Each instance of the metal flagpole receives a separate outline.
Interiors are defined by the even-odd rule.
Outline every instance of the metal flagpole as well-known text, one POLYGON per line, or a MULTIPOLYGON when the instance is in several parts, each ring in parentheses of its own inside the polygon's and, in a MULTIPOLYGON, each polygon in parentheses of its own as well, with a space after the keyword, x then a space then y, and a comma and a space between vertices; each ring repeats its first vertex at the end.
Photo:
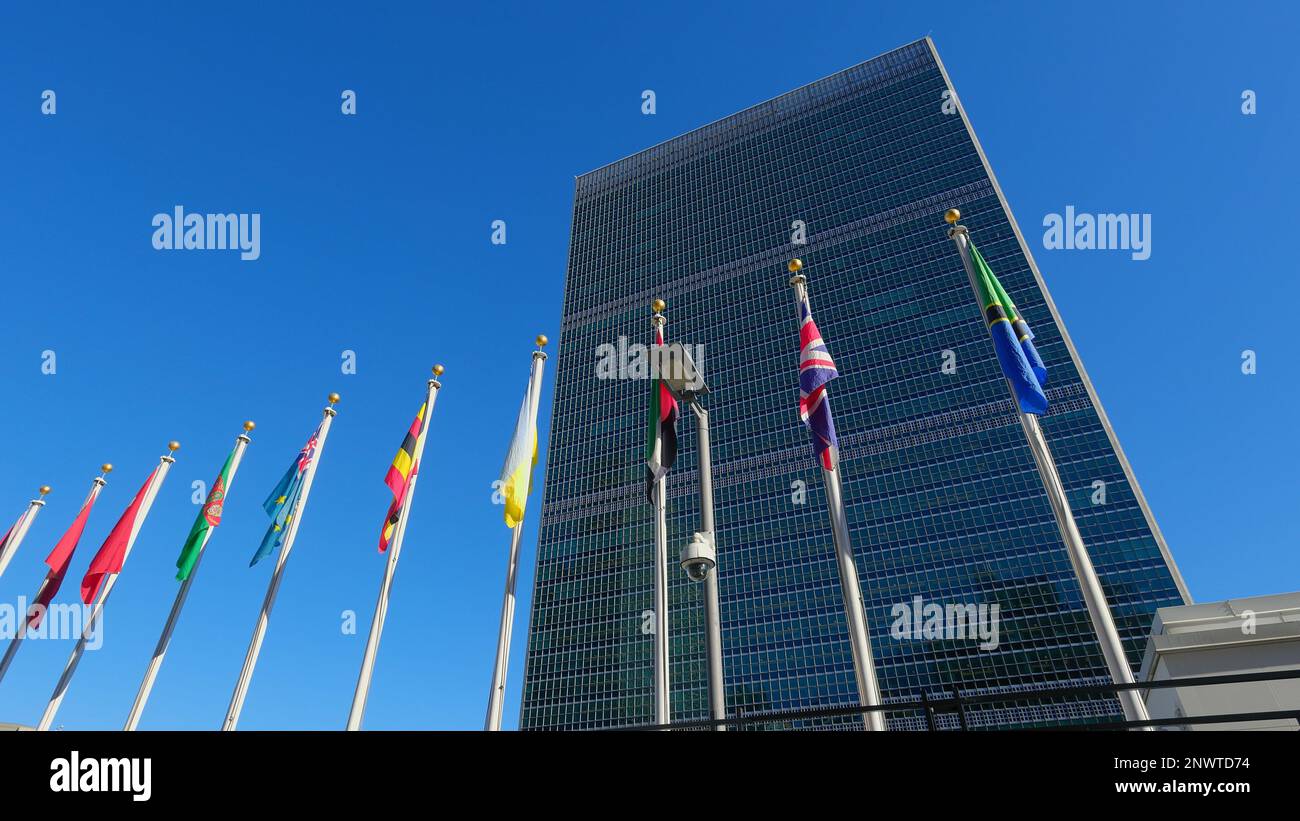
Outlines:
MULTIPOLYGON (((666 476, 662 476, 656 481, 654 502, 655 522, 654 611, 655 615, 654 676, 655 724, 666 725, 671 722, 669 658, 668 569, 666 507, 666 476)), ((653 306, 652 329, 662 329, 666 322, 662 312, 665 306, 662 300, 655 300, 653 306)), ((656 446, 656 459, 662 458, 662 436, 656 446)), ((657 340, 657 335, 652 332, 652 342, 657 340)))
MULTIPOLYGON (((112 573, 104 582, 76 645, 54 690, 36 729, 40 731, 48 731, 65 696, 72 677, 84 653, 87 640, 101 616, 107 600, 113 589, 120 573, 112 573)), ((123 567, 129 556, 138 535, 157 495, 175 459, 171 454, 180 448, 179 442, 173 441, 167 444, 169 454, 160 457, 160 464, 141 502, 123 552, 123 567)))
MULTIPOLYGON (((205 548, 215 529, 210 526, 204 535, 190 572, 181 585, 151 659, 124 727, 124 731, 135 731, 167 651, 177 621, 197 572, 205 548)), ((251 440, 247 434, 255 428, 253 421, 246 421, 243 426, 245 432, 237 437, 225 489, 228 494, 247 446, 251 440)))
POLYGON ((38 513, 45 504, 44 498, 51 490, 50 485, 43 485, 39 490, 39 498, 30 501, 28 508, 15 526, 0 558, 0 576, 2 576, 28 532, 38 513))
POLYGON ((269 619, 290 553, 299 528, 316 471, 319 465, 332 420, 336 414, 333 406, 339 401, 339 394, 331 393, 328 397, 329 405, 324 409, 314 456, 307 468, 299 498, 289 516, 288 523, 275 568, 270 581, 234 692, 221 728, 224 732, 236 729, 268 625, 269 619))
MULTIPOLYGON (((827 503, 836 553, 839 578, 849 632, 860 704, 864 707, 880 707, 881 701, 871 648, 859 577, 845 514, 839 470, 827 470, 823 465, 821 471, 827 495, 827 503)), ((806 296, 806 277, 801 273, 802 261, 792 260, 788 267, 792 275, 789 281, 794 290, 797 327, 802 325, 802 304, 806 296)), ((864 724, 867 730, 882 731, 887 729, 882 710, 872 710, 864 715, 864 724)))
MULTIPOLYGON (((28 623, 33 614, 33 605, 29 605, 25 616, 6 650, 4 657, 0 662, 0 681, 2 681, 28 631, 28 623)), ((106 483, 105 477, 114 467, 110 464, 106 463, 101 466, 102 475, 92 480, 92 486, 79 512, 95 500, 106 483)), ((50 580, 48 574, 43 579, 37 592, 31 600, 34 604, 44 592, 50 580)))
MULTIPOLYGON (((1115 684, 1134 684, 1135 680, 1129 666, 1105 596, 1070 508, 1067 495, 1035 414, 1020 412, 1020 421, 1054 514, 1108 669, 1115 684)), ((976 274, 969 250, 968 228, 957 223, 961 214, 956 208, 945 212, 945 220, 954 226, 947 231, 958 250, 978 302, 981 292, 976 284, 976 274)), ((1129 689, 1117 693, 1127 721, 1142 721, 1150 719, 1145 704, 1138 690, 1129 689)), ((1015 390, 1008 381, 1013 404, 1018 406, 1015 390)))
POLYGON ((435 365, 433 369, 434 377, 427 382, 427 392, 421 429, 416 441, 412 455, 412 471, 403 494, 397 522, 388 549, 384 572, 355 691, 346 726, 347 731, 360 731, 367 703, 376 656, 385 621, 394 577, 410 513, 431 417, 441 384, 439 378, 444 371, 443 365, 435 365))
MULTIPOLYGON (((523 529, 523 518, 513 527, 500 620, 498 642, 484 730, 489 731, 500 731, 501 725, 515 605, 515 590, 520 546, 523 529)), ((540 334, 536 339, 539 349, 533 352, 529 383, 530 418, 529 422, 534 432, 539 408, 544 366, 547 356, 540 348, 546 346, 547 338, 540 334)))

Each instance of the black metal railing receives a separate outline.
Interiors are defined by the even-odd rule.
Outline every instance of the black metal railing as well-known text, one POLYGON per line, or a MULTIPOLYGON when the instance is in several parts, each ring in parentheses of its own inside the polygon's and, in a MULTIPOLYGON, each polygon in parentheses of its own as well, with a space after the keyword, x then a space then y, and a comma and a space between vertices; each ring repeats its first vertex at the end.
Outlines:
MULTIPOLYGON (((1205 687, 1300 679, 1300 669, 1168 679, 1123 685, 1100 683, 994 693, 984 692, 963 694, 955 687, 939 698, 924 692, 918 700, 895 701, 876 707, 857 706, 776 711, 739 711, 733 716, 720 720, 704 719, 675 722, 667 725, 642 725, 609 729, 630 730, 707 730, 721 726, 731 730, 812 729, 833 721, 839 729, 852 729, 857 723, 836 720, 859 718, 871 713, 922 715, 927 731, 940 731, 941 717, 956 717, 956 730, 971 730, 971 719, 980 715, 980 708, 1013 702, 1035 702, 1042 707, 1045 701, 1113 696, 1124 690, 1146 691, 1182 687, 1205 687)), ((1016 729, 1053 730, 1116 730, 1149 727, 1171 727, 1255 721, 1295 720, 1300 730, 1300 707, 1292 709, 1150 719, 1141 721, 1083 718, 1066 723, 1049 724, 1030 720, 1013 723, 1016 729)), ((993 730, 1012 728, 1007 723, 979 728, 993 730)), ((1121 713, 1116 703, 1113 716, 1121 713)))

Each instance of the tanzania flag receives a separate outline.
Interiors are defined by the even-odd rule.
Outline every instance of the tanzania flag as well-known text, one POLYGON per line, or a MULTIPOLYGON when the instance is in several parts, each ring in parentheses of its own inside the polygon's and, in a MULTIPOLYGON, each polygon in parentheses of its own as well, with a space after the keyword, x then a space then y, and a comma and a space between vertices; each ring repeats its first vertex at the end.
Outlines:
POLYGON ((281 544, 285 530, 290 522, 299 497, 306 472, 315 454, 320 431, 319 426, 296 457, 282 478, 264 502, 263 506, 272 521, 256 553, 250 562, 251 567, 274 551, 281 544))
POLYGON ((184 581, 189 577, 211 530, 220 524, 222 516, 227 487, 230 481, 230 472, 235 453, 233 449, 213 484, 202 508, 193 525, 176 563, 178 569, 177 580, 184 581))
POLYGON ((379 544, 379 552, 385 552, 402 514, 402 509, 407 488, 412 477, 418 473, 418 466, 415 462, 415 453, 418 439, 422 435, 426 405, 422 404, 403 441, 386 475, 385 482, 394 496, 382 529, 379 544))
MULTIPOLYGON (((678 415, 677 403, 656 369, 652 378, 648 420, 648 439, 646 449, 647 479, 647 498, 654 504, 656 482, 672 468, 677 454, 677 439, 675 427, 678 415)), ((655 326, 655 346, 664 346, 664 339, 662 326, 655 326)))
POLYGON ((1021 412, 1041 414, 1047 410, 1048 402, 1043 390, 1046 380, 1046 369, 1032 342, 1033 337, 1026 323, 1019 316, 1005 291, 972 242, 968 244, 975 271, 976 285, 1000 366, 1016 395, 1021 412))
POLYGON ((799 413, 801 418, 809 430, 815 456, 826 470, 834 470, 838 460, 838 442, 825 388, 829 381, 838 377, 838 372, 812 316, 806 292, 804 292, 801 304, 799 384, 800 384, 799 413))
POLYGON ((522 521, 531 487, 532 472, 537 460, 538 436, 533 420, 531 381, 521 404, 512 440, 500 476, 500 486, 505 505, 504 518, 507 526, 513 528, 522 521))
POLYGON ((72 524, 56 545, 45 561, 50 568, 47 574, 47 580, 38 597, 29 610, 29 628, 36 628, 40 623, 47 608, 60 588, 85 527, 97 497, 93 492, 85 501, 82 508, 72 524))
POLYGON ((84 603, 91 604, 107 576, 122 572, 128 546, 138 531, 137 519, 145 497, 153 483, 159 468, 155 467, 92 560, 83 578, 81 586, 81 596, 84 603))

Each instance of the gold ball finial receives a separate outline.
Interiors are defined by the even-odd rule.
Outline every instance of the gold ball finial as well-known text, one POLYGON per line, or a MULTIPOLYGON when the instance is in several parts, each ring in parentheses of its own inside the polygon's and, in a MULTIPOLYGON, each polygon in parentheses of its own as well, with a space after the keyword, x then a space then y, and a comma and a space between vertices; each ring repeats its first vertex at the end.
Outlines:
POLYGON ((543 334, 539 334, 536 338, 536 343, 539 348, 545 347, 548 343, 548 337, 543 334))
POLYGON ((661 313, 665 310, 666 306, 666 302, 661 299, 655 299, 652 303, 652 310, 656 313, 661 313))
POLYGON ((328 395, 327 399, 331 406, 340 401, 341 397, 337 392, 333 392, 328 395))
POLYGON ((252 420, 248 420, 243 423, 243 427, 244 431, 249 432, 255 429, 256 425, 252 420))
POLYGON ((180 449, 181 446, 179 442, 174 440, 168 442, 167 447, 169 451, 174 452, 180 449))
POLYGON ((42 485, 39 489, 39 495, 44 496, 50 493, 52 489, 50 485, 42 485))
POLYGON ((105 463, 101 465, 101 469, 102 473, 107 474, 113 472, 113 465, 110 463, 105 463))
POLYGON ((435 364, 432 369, 432 371, 435 377, 440 377, 445 371, 444 365, 439 364, 435 364))
POLYGON ((960 211, 955 208, 947 210, 944 215, 945 221, 950 224, 956 224, 961 217, 960 211))
POLYGON ((802 260, 795 258, 790 260, 787 266, 789 272, 792 274, 798 273, 802 269, 803 265, 802 260))

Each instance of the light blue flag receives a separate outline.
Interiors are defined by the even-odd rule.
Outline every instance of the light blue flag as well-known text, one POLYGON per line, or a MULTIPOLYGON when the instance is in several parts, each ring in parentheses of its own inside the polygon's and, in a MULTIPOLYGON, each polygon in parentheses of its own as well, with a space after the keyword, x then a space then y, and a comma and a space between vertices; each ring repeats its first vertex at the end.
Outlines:
POLYGON ((314 456, 319 435, 319 427, 295 458, 292 464, 264 502, 263 506, 272 521, 258 549, 250 562, 250 567, 269 555, 281 545, 299 499, 307 470, 314 456))

